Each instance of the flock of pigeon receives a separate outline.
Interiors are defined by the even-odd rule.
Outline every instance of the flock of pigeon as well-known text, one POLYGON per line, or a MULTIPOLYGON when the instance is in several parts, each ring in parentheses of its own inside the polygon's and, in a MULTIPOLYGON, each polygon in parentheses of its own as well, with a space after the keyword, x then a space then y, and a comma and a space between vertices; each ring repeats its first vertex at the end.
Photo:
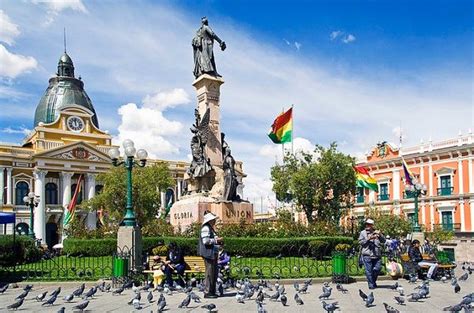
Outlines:
MULTIPOLYGON (((165 297, 182 294, 184 298, 177 308, 188 308, 192 302, 200 304, 201 299, 194 290, 204 292, 204 285, 192 278, 184 288, 178 285, 171 286, 165 285, 153 289, 149 283, 141 287, 135 286, 132 281, 126 283, 115 289, 109 284, 103 282, 94 286, 87 290, 84 283, 77 287, 71 294, 61 295, 61 286, 51 292, 45 291, 33 297, 29 297, 34 285, 26 285, 20 294, 15 298, 15 302, 7 306, 7 310, 18 310, 27 300, 36 301, 40 304, 39 308, 57 305, 62 297, 63 303, 71 303, 75 298, 81 301, 72 307, 72 311, 83 311, 88 307, 89 303, 95 299, 102 293, 109 293, 113 296, 118 296, 126 294, 125 290, 132 290, 132 298, 126 303, 136 310, 144 309, 143 303, 153 304, 156 292, 158 293, 156 303, 158 313, 173 309, 169 307, 165 297), (142 293, 146 294, 142 300, 142 293)), ((249 279, 237 280, 229 280, 225 281, 219 276, 217 286, 218 294, 223 295, 229 289, 235 290, 235 297, 237 304, 243 304, 249 301, 255 301, 257 308, 257 313, 266 313, 265 301, 280 302, 283 307, 289 306, 291 302, 283 285, 278 282, 272 284, 268 281, 262 279, 253 284, 249 279)), ((393 306, 387 303, 383 303, 386 313, 393 313, 401 312, 395 306, 404 306, 406 301, 411 302, 422 302, 430 296, 430 281, 426 280, 414 287, 414 292, 406 295, 403 287, 397 282, 389 287, 395 293, 393 306)), ((338 302, 329 302, 333 290, 328 281, 322 284, 322 292, 318 298, 323 309, 329 313, 341 310, 338 302)), ((462 298, 459 303, 443 308, 444 311, 455 312, 472 312, 474 300, 474 293, 470 293, 462 298)), ((309 279, 301 283, 294 283, 295 294, 293 300, 296 305, 305 305, 301 295, 309 292, 313 280, 309 279)), ((464 263, 462 267, 464 272, 461 276, 452 278, 450 284, 456 294, 461 292, 460 282, 466 282, 472 273, 470 265, 466 267, 464 263)), ((374 306, 375 299, 373 291, 367 294, 359 288, 359 294, 366 308, 370 308, 374 306)), ((210 303, 200 306, 208 312, 217 312, 216 304, 210 303)), ((350 291, 340 284, 336 284, 336 290, 343 295, 350 291)), ((8 284, 0 288, 0 295, 5 294, 10 289, 8 284)), ((409 284, 417 284, 417 276, 410 276, 409 284)), ((442 277, 441 282, 448 285, 448 278, 442 277)), ((62 313, 67 309, 62 305, 57 312, 62 313)))

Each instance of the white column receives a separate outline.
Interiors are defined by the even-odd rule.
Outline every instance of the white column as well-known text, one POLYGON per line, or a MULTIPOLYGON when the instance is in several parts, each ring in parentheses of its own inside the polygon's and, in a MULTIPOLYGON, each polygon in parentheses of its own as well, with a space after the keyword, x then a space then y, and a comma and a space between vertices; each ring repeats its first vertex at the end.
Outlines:
POLYGON ((4 203, 4 196, 3 198, 4 192, 4 167, 0 167, 0 205, 1 207, 4 203))
POLYGON ((165 192, 161 191, 160 194, 161 205, 161 209, 164 209, 166 206, 166 199, 165 192))
MULTIPOLYGON (((88 200, 92 199, 95 195, 96 175, 97 174, 87 174, 86 176, 86 180, 87 200, 88 200)), ((89 212, 87 216, 87 222, 86 224, 89 229, 96 229, 97 225, 97 214, 95 210, 90 212, 89 212)))
POLYGON ((181 181, 180 179, 177 179, 177 191, 176 200, 179 200, 181 197, 182 190, 181 181))
POLYGON ((430 200, 430 218, 431 230, 433 230, 433 226, 435 222, 434 211, 434 205, 433 200, 430 200))
MULTIPOLYGON (((425 209, 426 211, 426 205, 424 200, 422 200, 421 203, 421 211, 420 209, 421 215, 421 223, 424 225, 426 225, 426 214, 425 209)), ((421 184, 425 184, 424 171, 424 166, 423 161, 421 161, 420 166, 420 182, 421 184)))
POLYGON ((397 169, 396 169, 392 171, 392 175, 393 181, 392 186, 392 199, 395 200, 399 200, 400 198, 400 171, 397 169))
POLYGON ((67 172, 61 172, 60 175, 62 190, 62 204, 64 209, 66 210, 71 200, 71 179, 74 174, 75 173, 67 172))
POLYGON ((7 182, 6 199, 6 203, 7 205, 11 205, 12 203, 12 171, 13 169, 11 167, 6 169, 7 171, 7 182))
POLYGON ((433 171, 431 163, 429 165, 429 178, 428 182, 429 188, 429 196, 432 197, 433 195, 433 171))
MULTIPOLYGON (((458 167, 459 189, 459 193, 461 196, 464 192, 463 179, 463 166, 462 161, 460 158, 458 161, 458 167)), ((465 215, 464 200, 460 200, 460 215, 461 231, 464 232, 465 230, 465 215)), ((462 155, 458 155, 459 159, 462 155)))
POLYGON ((474 193, 474 188, 473 173, 472 158, 469 158, 468 161, 468 175, 469 185, 468 187, 469 193, 474 193))
POLYGON ((48 171, 40 170, 34 170, 33 174, 35 179, 35 186, 34 191, 36 196, 39 196, 39 202, 38 206, 34 210, 34 231, 37 239, 41 239, 42 244, 46 243, 46 239, 45 226, 46 222, 45 201, 45 177, 48 171))
POLYGON ((369 193, 369 202, 375 202, 375 192, 372 190, 370 190, 369 193))

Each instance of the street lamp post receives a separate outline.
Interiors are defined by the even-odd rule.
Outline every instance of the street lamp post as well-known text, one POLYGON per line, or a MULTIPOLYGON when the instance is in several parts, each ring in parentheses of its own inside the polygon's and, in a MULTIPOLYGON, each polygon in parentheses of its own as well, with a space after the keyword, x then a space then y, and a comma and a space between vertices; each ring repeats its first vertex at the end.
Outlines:
POLYGON ((28 235, 33 239, 35 239, 34 226, 34 208, 37 207, 40 201, 39 196, 36 196, 34 192, 29 192, 28 195, 23 198, 23 201, 29 206, 30 210, 30 225, 28 235))
POLYGON ((127 172, 127 190, 126 213, 123 222, 125 226, 136 226, 136 219, 135 214, 133 209, 132 186, 132 170, 134 166, 144 167, 146 163, 146 159, 149 154, 143 149, 139 149, 138 151, 135 149, 133 141, 129 139, 123 141, 123 146, 125 153, 124 161, 119 161, 120 153, 117 147, 110 150, 108 154, 112 160, 113 165, 117 167, 122 165, 126 168, 127 172), (140 160, 136 163, 135 159, 140 160))
POLYGON ((416 232, 421 232, 421 228, 419 224, 418 217, 419 213, 418 206, 418 199, 420 195, 426 195, 427 190, 427 186, 424 184, 419 183, 417 179, 413 179, 413 184, 407 185, 405 185, 405 191, 408 195, 409 192, 414 198, 414 220, 413 231, 416 232))

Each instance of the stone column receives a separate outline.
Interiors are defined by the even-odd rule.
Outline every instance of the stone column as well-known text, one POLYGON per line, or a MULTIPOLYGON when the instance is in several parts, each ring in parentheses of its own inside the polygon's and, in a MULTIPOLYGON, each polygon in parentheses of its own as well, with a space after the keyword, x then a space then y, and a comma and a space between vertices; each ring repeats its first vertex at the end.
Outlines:
MULTIPOLYGON (((71 200, 71 179, 74 174, 75 173, 69 172, 62 172, 61 171, 60 176, 62 191, 62 199, 63 213, 64 211, 63 217, 61 223, 61 225, 63 225, 66 214, 67 208, 71 200)), ((63 229, 61 238, 61 242, 62 244, 63 240, 67 237, 63 229)))
MULTIPOLYGON (((86 187, 87 193, 86 195, 88 200, 92 199, 95 195, 96 175, 97 174, 87 174, 86 177, 86 187)), ((94 209, 94 211, 89 212, 87 216, 87 227, 90 229, 96 229, 97 225, 97 213, 94 209)))
POLYGON ((46 237, 45 226, 46 222, 45 189, 45 177, 48 171, 35 169, 33 173, 35 181, 35 185, 34 190, 36 196, 39 196, 39 202, 38 206, 34 210, 34 231, 37 239, 41 239, 42 244, 46 243, 46 237))
POLYGON ((0 167, 0 205, 1 207, 4 203, 4 170, 5 169, 4 167, 0 167))
POLYGON ((166 193, 162 191, 161 190, 160 195, 161 209, 164 209, 166 206, 166 193))
POLYGON ((211 138, 209 138, 206 147, 206 152, 211 161, 212 165, 222 166, 221 134, 220 125, 220 87, 225 81, 220 77, 215 77, 205 74, 196 79, 193 84, 197 92, 198 108, 199 113, 202 118, 209 107, 210 111, 210 120, 211 138))
POLYGON ((399 200, 400 198, 400 171, 397 169, 396 169, 392 171, 393 184, 392 189, 393 196, 392 197, 393 200, 399 200))
MULTIPOLYGON (((461 231, 464 232, 465 230, 465 214, 464 201, 461 196, 464 192, 463 179, 464 179, 463 174, 463 164, 461 159, 458 160, 458 171, 459 185, 460 205, 460 215, 461 231)), ((458 155, 459 159, 461 156, 462 155, 458 155)))
POLYGON ((181 197, 182 190, 182 186, 181 183, 182 183, 180 179, 177 179, 177 188, 176 201, 178 201, 181 197))
POLYGON ((6 200, 6 204, 8 205, 12 205, 12 170, 14 170, 10 167, 8 168, 6 168, 7 174, 7 181, 6 200))

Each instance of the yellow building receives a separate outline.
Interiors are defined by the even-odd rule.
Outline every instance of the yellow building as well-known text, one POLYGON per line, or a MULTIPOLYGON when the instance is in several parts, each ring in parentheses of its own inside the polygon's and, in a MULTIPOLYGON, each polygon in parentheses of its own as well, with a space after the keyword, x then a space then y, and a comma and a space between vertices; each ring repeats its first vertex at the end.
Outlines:
MULTIPOLYGON (((30 222, 30 211, 23 199, 31 190, 41 199, 34 211, 34 230, 36 237, 51 246, 60 241, 62 231, 61 227, 65 209, 70 202, 81 174, 84 178, 79 201, 92 198, 103 187, 96 182, 96 175, 107 171, 113 166, 107 152, 112 146, 112 136, 99 128, 99 119, 95 112, 92 102, 84 89, 84 81, 74 76, 74 66, 70 57, 65 52, 59 60, 57 75, 49 80, 49 85, 38 105, 35 113, 34 128, 20 145, 0 144, 0 192, 0 212, 15 212, 17 220, 16 229, 20 232, 27 232, 30 222)), ((182 193, 183 179, 188 163, 180 161, 166 161, 176 181, 176 186, 162 193, 161 208, 171 196, 172 201, 178 200, 182 193)), ((97 213, 77 212, 76 216, 85 219, 89 228, 96 227, 97 213)), ((243 176, 242 163, 238 162, 236 166, 240 182, 243 176)), ((164 160, 148 160, 148 165, 164 160)), ((11 227, 6 230, 8 234, 13 231, 11 227)), ((240 195, 243 187, 241 183, 240 195)))

